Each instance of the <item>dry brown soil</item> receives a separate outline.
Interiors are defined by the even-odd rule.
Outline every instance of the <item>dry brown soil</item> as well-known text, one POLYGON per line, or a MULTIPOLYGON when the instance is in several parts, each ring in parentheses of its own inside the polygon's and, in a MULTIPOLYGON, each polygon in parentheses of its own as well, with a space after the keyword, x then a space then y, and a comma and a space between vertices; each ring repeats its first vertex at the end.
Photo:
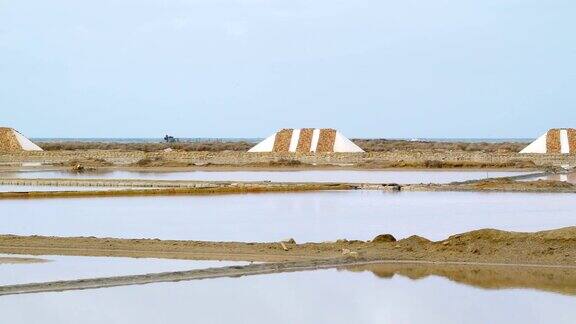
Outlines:
POLYGON ((576 226, 562 229, 532 233, 520 233, 486 229, 474 231, 452 236, 443 241, 433 242, 421 237, 415 236, 396 241, 390 236, 381 237, 372 241, 356 241, 340 240, 336 242, 314 243, 253 243, 231 242, 178 241, 150 239, 125 239, 82 237, 55 237, 0 235, 0 253, 7 253, 37 255, 71 255, 145 257, 187 259, 273 262, 284 261, 345 258, 352 257, 358 260, 410 260, 440 262, 472 262, 518 264, 561 265, 576 266, 576 226))

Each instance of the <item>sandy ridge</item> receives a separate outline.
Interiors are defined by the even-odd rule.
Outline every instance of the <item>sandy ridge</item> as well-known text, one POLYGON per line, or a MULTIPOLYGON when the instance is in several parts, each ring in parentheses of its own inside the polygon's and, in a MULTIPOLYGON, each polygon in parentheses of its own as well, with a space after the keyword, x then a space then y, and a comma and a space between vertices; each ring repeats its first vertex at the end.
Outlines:
POLYGON ((554 230, 529 233, 523 233, 486 229, 455 235, 441 241, 434 242, 418 236, 413 236, 397 241, 390 235, 381 236, 372 241, 342 240, 331 242, 298 244, 294 242, 245 243, 241 242, 215 242, 147 239, 126 239, 83 237, 57 237, 0 235, 0 253, 39 255, 59 254, 57 255, 114 256, 221 260, 272 262, 279 261, 298 261, 304 259, 326 259, 345 258, 352 254, 358 259, 383 260, 414 260, 438 262, 472 262, 518 264, 563 265, 576 265, 576 226, 554 230))

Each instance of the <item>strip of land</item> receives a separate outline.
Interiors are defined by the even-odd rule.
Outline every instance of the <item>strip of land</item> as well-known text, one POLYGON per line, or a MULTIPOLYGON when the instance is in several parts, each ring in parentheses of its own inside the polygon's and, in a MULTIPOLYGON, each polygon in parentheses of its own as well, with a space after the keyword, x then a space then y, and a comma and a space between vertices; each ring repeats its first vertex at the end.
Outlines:
POLYGON ((411 261, 358 261, 351 259, 335 259, 331 260, 299 261, 276 263, 254 264, 243 266, 236 266, 183 271, 84 279, 0 286, 0 296, 76 290, 95 289, 156 283, 163 282, 174 282, 226 278, 236 278, 250 276, 328 269, 334 268, 345 271, 371 271, 377 276, 383 278, 397 274, 407 276, 413 279, 432 275, 441 276, 457 282, 486 289, 529 288, 568 295, 576 295, 576 267, 558 267, 531 265, 488 264, 445 262, 438 263, 411 261))
POLYGON ((446 184, 428 184, 401 186, 400 190, 405 191, 435 191, 458 192, 519 192, 542 193, 576 193, 576 185, 568 182, 543 180, 533 181, 518 181, 508 178, 493 179, 452 183, 446 184))
POLYGON ((0 265, 5 264, 25 264, 36 263, 40 263, 49 262, 46 260, 38 258, 18 257, 0 257, 0 265))
POLYGON ((145 257, 177 259, 246 261, 267 262, 348 258, 352 257, 358 260, 411 260, 437 262, 470 262, 553 265, 576 265, 576 226, 561 229, 531 233, 520 233, 485 229, 452 236, 445 240, 434 242, 418 236, 414 236, 397 241, 390 235, 380 236, 371 241, 343 240, 332 242, 298 244, 292 241, 264 243, 216 242, 145 239, 127 239, 84 237, 57 237, 0 235, 0 253, 35 255, 69 255, 92 256, 145 257))
POLYGON ((298 244, 293 241, 266 243, 171 241, 148 239, 120 239, 85 237, 53 237, 0 235, 0 253, 43 255, 111 256, 206 260, 256 261, 265 264, 141 275, 5 286, 0 287, 0 295, 97 288, 171 281, 194 280, 334 268, 346 269, 352 271, 371 271, 380 276, 387 276, 398 273, 412 277, 421 277, 429 275, 441 275, 460 282, 493 288, 537 285, 543 289, 568 294, 576 293, 576 284, 565 282, 576 278, 576 226, 562 229, 529 233, 520 233, 486 229, 455 235, 441 241, 433 242, 421 237, 415 236, 397 241, 390 235, 381 235, 370 241, 356 241, 340 240, 336 242, 298 244), (524 267, 529 270, 513 280, 507 279, 503 281, 501 271, 490 268, 510 266, 504 273, 510 274, 524 267), (480 276, 477 270, 472 277, 459 270, 464 266, 484 269, 480 276), (495 276, 494 281, 486 280, 491 276, 495 276), (534 279, 544 274, 545 278, 534 279))
MULTIPOLYGON (((134 142, 130 143, 108 142, 104 141, 96 142, 92 142, 68 140, 61 140, 57 141, 35 142, 46 151, 74 151, 97 150, 138 151, 148 152, 163 151, 167 149, 191 152, 197 151, 220 152, 229 151, 246 152, 256 144, 258 140, 250 142, 244 141, 208 140, 186 141, 186 140, 173 143, 142 143, 134 142)), ((431 150, 435 151, 466 152, 484 152, 488 153, 503 152, 516 153, 529 144, 529 141, 523 142, 504 142, 496 143, 468 142, 416 141, 397 140, 377 139, 353 139, 353 142, 367 152, 410 151, 418 150, 423 151, 431 150)))
POLYGON ((478 151, 421 149, 407 149, 361 153, 250 153, 243 151, 221 151, 217 152, 172 150, 168 151, 159 151, 88 149, 84 150, 62 150, 35 152, 0 153, 0 163, 12 164, 25 163, 32 169, 31 163, 39 163, 43 166, 70 168, 81 166, 85 170, 112 170, 116 168, 132 168, 140 170, 159 169, 206 170, 224 168, 240 170, 261 169, 321 169, 334 168, 357 169, 497 169, 538 170, 557 168, 567 165, 576 167, 576 155, 556 154, 521 154, 509 151, 478 151))
MULTIPOLYGON (((120 197, 143 196, 213 195, 276 192, 295 192, 316 191, 339 190, 349 190, 358 189, 358 187, 353 185, 336 183, 270 183, 263 182, 259 183, 252 183, 244 182, 242 183, 215 183, 193 184, 189 186, 173 187, 128 188, 124 189, 104 190, 68 191, 37 191, 15 192, 0 192, 0 199, 29 199, 52 198, 73 198, 96 197, 120 197)), ((79 182, 86 186, 91 186, 88 181, 79 182)), ((74 180, 66 180, 66 184, 76 183, 74 180)), ((49 180, 53 183, 58 186, 59 181, 53 180, 49 180)), ((93 182, 104 183, 98 180, 93 182)), ((34 181, 25 180, 26 183, 34 181)))
POLYGON ((360 183, 319 183, 305 182, 301 183, 256 181, 185 181, 111 179, 34 179, 0 178, 0 185, 50 186, 101 187, 114 187, 113 190, 53 191, 28 191, 0 192, 0 199, 68 198, 95 197, 163 196, 180 195, 212 195, 273 192, 290 192, 344 190, 377 190, 391 192, 408 191, 458 191, 481 192, 521 192, 544 193, 576 193, 576 185, 567 182, 543 180, 533 181, 525 180, 537 176, 549 175, 549 173, 535 174, 504 178, 497 178, 442 184, 409 184, 405 185, 395 184, 360 183))

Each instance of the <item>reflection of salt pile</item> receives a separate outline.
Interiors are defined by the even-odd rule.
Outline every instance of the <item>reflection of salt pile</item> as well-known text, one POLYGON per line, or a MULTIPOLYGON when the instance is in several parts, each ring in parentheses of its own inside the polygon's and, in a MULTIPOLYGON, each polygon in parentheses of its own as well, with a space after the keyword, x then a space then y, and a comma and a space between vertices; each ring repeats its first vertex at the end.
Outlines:
POLYGON ((248 152, 282 152, 286 153, 290 152, 295 153, 345 153, 343 152, 353 153, 364 152, 363 150, 339 132, 333 129, 318 129, 306 128, 304 129, 283 129, 269 137, 252 148, 248 152))
POLYGON ((550 154, 572 154, 576 153, 576 129, 552 129, 540 137, 520 152, 521 153, 550 154))
POLYGON ((0 151, 8 152, 23 151, 42 151, 42 149, 14 129, 8 128, 0 127, 0 151))
POLYGON ((576 173, 570 173, 566 174, 563 174, 553 175, 546 177, 545 177, 541 179, 548 180, 556 181, 567 182, 572 184, 576 184, 576 173))

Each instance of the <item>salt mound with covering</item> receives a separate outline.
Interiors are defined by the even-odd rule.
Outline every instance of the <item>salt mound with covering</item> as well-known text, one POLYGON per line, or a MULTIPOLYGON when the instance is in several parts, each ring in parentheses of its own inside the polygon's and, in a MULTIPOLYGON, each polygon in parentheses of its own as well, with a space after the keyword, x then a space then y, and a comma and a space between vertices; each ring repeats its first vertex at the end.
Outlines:
POLYGON ((17 131, 11 128, 0 127, 0 151, 3 152, 33 151, 42 151, 42 149, 17 131))
POLYGON ((287 153, 357 153, 364 152, 363 150, 335 129, 325 129, 304 128, 300 129, 283 129, 270 136, 249 150, 249 152, 264 152, 287 153))
POLYGON ((576 129, 570 128, 565 129, 551 129, 520 152, 523 154, 576 154, 576 129))

